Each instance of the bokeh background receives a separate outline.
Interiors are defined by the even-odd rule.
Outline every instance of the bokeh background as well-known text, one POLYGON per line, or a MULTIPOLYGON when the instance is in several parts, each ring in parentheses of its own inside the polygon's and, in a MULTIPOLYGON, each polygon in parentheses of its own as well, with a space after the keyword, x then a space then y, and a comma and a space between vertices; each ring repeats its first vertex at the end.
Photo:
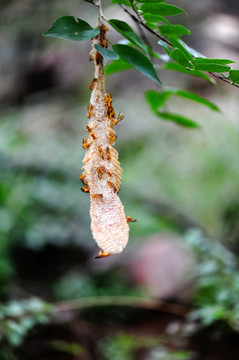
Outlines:
MULTIPOLYGON (((144 91, 155 88, 153 83, 135 70, 110 75, 106 82, 107 91, 113 95, 115 112, 122 112, 126 118, 117 126, 117 148, 123 170, 123 180, 120 195, 128 215, 138 220, 131 225, 129 245, 122 255, 98 261, 94 259, 98 250, 90 234, 89 197, 80 191, 81 185, 79 180, 84 152, 81 147, 82 139, 86 137, 86 116, 90 95, 89 85, 93 77, 93 66, 89 61, 90 41, 76 42, 42 37, 42 34, 58 16, 71 15, 81 18, 95 26, 97 19, 97 9, 84 1, 67 0, 0 0, 0 253, 0 339, 2 343, 0 359, 115 359, 180 360, 201 359, 228 359, 239 354, 236 346, 239 312, 236 292, 239 288, 237 257, 239 250, 239 118, 238 89, 219 81, 216 86, 188 75, 161 70, 158 75, 164 84, 189 90, 208 98, 220 107, 221 113, 214 112, 198 104, 173 97, 167 108, 193 119, 201 125, 200 130, 188 130, 156 118, 149 109, 144 97, 144 91), (148 299, 144 306, 135 300, 135 307, 119 306, 122 296, 127 304, 129 296, 148 299), (63 308, 49 317, 47 304, 64 301, 63 308), (111 306, 103 307, 97 306, 97 296, 104 296, 111 306), (83 302, 71 302, 85 297, 94 304, 88 309, 83 302), (162 299, 160 310, 156 311, 151 299, 162 299), (208 335, 208 326, 214 326, 212 339, 208 335), (196 306, 200 309, 198 313, 190 312, 196 306), (200 320, 206 327, 201 330, 200 320)), ((189 15, 179 16, 174 20, 192 29, 192 35, 184 41, 209 57, 233 59, 236 63, 234 68, 239 70, 239 6, 236 0, 207 0, 199 1, 180 0, 172 2, 184 8, 189 15)), ((104 4, 105 18, 119 18, 134 26, 119 6, 104 4)), ((110 28, 109 39, 114 43, 122 38, 110 28)), ((149 40, 156 44, 156 40, 149 35, 149 40)))

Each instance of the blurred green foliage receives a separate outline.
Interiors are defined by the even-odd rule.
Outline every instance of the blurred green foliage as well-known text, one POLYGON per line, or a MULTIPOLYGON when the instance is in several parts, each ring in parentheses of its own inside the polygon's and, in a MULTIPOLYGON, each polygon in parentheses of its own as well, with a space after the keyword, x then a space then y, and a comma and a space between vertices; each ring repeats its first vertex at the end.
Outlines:
POLYGON ((151 360, 193 360, 194 354, 191 352, 177 349, 171 350, 166 346, 162 340, 162 337, 133 336, 133 335, 125 333, 119 333, 114 336, 110 336, 105 338, 101 340, 98 346, 99 351, 102 355, 104 360, 110 360, 113 358, 116 360, 133 360, 137 359, 137 351, 142 350, 145 354, 144 359, 151 360))
MULTIPOLYGON (((140 295, 139 291, 128 281, 126 274, 116 268, 93 270, 87 261, 95 250, 89 229, 89 198, 80 192, 81 185, 78 179, 83 153, 79 139, 82 134, 82 125, 78 125, 78 120, 72 124, 74 129, 65 129, 61 122, 52 130, 50 118, 40 125, 37 119, 30 118, 32 107, 26 106, 22 111, 5 113, 2 119, 0 141, 0 160, 3 171, 0 180, 1 215, 0 232, 1 239, 0 280, 0 295, 3 300, 10 299, 16 288, 31 298, 28 282, 30 278, 37 282, 38 292, 50 294, 52 300, 67 300, 88 296, 115 295, 140 295), (71 246, 75 254, 74 261, 66 255, 66 249, 71 246), (49 245, 54 251, 47 260, 49 245), (57 249, 62 250, 63 257, 58 257, 57 249)), ((200 134, 193 138, 189 138, 185 149, 186 134, 181 130, 173 135, 173 130, 163 127, 160 135, 149 131, 128 142, 121 142, 120 156, 124 171, 124 180, 122 190, 122 196, 127 212, 138 220, 131 228, 131 249, 136 249, 141 237, 162 231, 182 233, 194 223, 189 221, 183 224, 184 219, 181 212, 166 202, 169 197, 177 204, 184 198, 184 210, 193 209, 193 219, 205 225, 210 232, 220 233, 220 215, 230 200, 229 194, 235 194, 237 190, 237 177, 230 178, 236 171, 235 149, 237 148, 237 132, 226 126, 225 140, 218 136, 219 143, 207 141, 200 134), (143 168, 148 178, 134 176, 143 168), (229 145, 221 151, 221 144, 227 141, 229 145), (200 162, 196 164, 194 160, 200 158, 200 162), (205 213, 205 206, 211 208, 205 213), (146 180, 151 186, 145 186, 146 180), (218 199, 214 199, 217 190, 218 199)), ((238 290, 237 259, 225 247, 210 239, 205 239, 203 235, 194 232, 186 236, 189 245, 200 261, 194 270, 197 287, 197 292, 194 303, 197 308, 191 315, 190 321, 200 320, 203 324, 208 325, 219 320, 225 322, 235 329, 238 328, 238 308, 236 295, 238 290)), ((29 330, 40 321, 33 313, 29 321, 27 309, 21 321, 9 325, 8 317, 3 313, 2 326, 4 337, 14 344, 20 344, 29 330)), ((160 348, 151 353, 152 359, 168 358, 160 348)), ((131 352, 126 345, 125 357, 130 357, 131 352)), ((57 103, 59 113, 62 108, 57 103)), ((40 106, 40 118, 43 110, 40 106)), ((111 346, 109 342, 105 349, 111 346)))
MULTIPOLYGON (((8 341, 9 344, 14 347, 20 345, 31 328, 32 329, 37 323, 46 323, 48 319, 46 314, 50 309, 51 307, 39 299, 37 298, 30 298, 32 299, 22 301, 16 300, 9 301, 6 305, 0 305, 0 341, 3 342, 8 341)), ((0 352, 1 355, 1 349, 0 352)))
POLYGON ((186 244, 192 249, 198 263, 194 269, 194 273, 197 289, 194 304, 198 309, 192 311, 189 315, 189 320, 199 320, 202 325, 207 326, 219 321, 227 324, 232 328, 237 331, 239 330, 239 310, 238 297, 239 287, 238 258, 224 246, 217 242, 207 238, 198 230, 192 230, 185 235, 186 244))

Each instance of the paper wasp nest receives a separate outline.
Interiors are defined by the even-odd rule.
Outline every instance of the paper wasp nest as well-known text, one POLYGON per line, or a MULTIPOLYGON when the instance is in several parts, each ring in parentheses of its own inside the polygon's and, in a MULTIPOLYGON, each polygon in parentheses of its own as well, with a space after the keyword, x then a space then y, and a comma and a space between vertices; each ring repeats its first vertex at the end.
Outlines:
POLYGON ((120 189, 122 169, 118 160, 118 153, 113 147, 116 137, 113 127, 118 123, 122 115, 117 118, 113 109, 111 96, 105 92, 103 58, 96 50, 94 46, 96 43, 106 48, 107 44, 105 34, 107 30, 104 25, 100 25, 100 33, 92 42, 91 58, 95 64, 95 75, 90 87, 92 91, 88 113, 89 120, 87 127, 89 134, 88 138, 83 141, 82 145, 86 152, 83 162, 84 173, 79 176, 85 185, 82 191, 90 193, 90 203, 91 228, 93 236, 101 250, 98 257, 103 257, 112 254, 120 253, 125 247, 128 241, 129 231, 128 219, 124 213, 124 209, 120 199, 117 194, 120 189))

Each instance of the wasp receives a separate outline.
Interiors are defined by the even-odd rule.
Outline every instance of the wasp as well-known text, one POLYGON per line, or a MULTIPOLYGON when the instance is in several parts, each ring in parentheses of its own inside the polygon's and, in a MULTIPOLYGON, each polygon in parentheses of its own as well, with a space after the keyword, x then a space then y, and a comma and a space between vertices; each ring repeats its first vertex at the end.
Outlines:
POLYGON ((92 127, 91 129, 89 125, 86 125, 86 128, 88 132, 92 132, 92 127))
POLYGON ((106 150, 106 156, 108 161, 110 161, 111 160, 110 151, 109 147, 107 145, 106 150))
POLYGON ((93 133, 91 133, 91 137, 93 138, 94 141, 96 139, 96 135, 93 133))
POLYGON ((103 250, 100 250, 98 255, 95 257, 96 259, 101 258, 107 257, 112 253, 108 252, 104 252, 103 250))
POLYGON ((89 193, 90 189, 88 186, 84 186, 86 187, 81 188, 81 191, 85 193, 89 193))
POLYGON ((117 123, 123 120, 124 119, 124 115, 122 113, 118 113, 120 114, 118 115, 116 121, 117 119, 117 123))
POLYGON ((124 117, 122 113, 121 113, 116 117, 118 118, 112 119, 112 122, 113 126, 118 124, 118 123, 124 119, 124 117))
POLYGON ((102 172, 101 167, 98 167, 96 171, 97 171, 99 180, 103 179, 102 178, 102 172))
POLYGON ((108 45, 107 41, 105 37, 103 37, 100 44, 102 47, 107 48, 108 46, 108 45))
POLYGON ((79 178, 82 182, 85 186, 86 185, 85 178, 83 174, 82 173, 79 177, 79 178))
POLYGON ((114 192, 115 193, 117 193, 117 189, 114 183, 110 181, 107 181, 107 182, 109 186, 114 192))
POLYGON ((116 141, 117 137, 115 134, 110 134, 110 140, 112 143, 112 144, 116 141))
POLYGON ((132 222, 137 222, 137 220, 135 219, 130 218, 132 217, 127 216, 126 219, 127 223, 132 222))
POLYGON ((101 31, 104 33, 108 32, 109 30, 103 23, 101 26, 101 31))
POLYGON ((92 91, 94 87, 95 82, 96 84, 97 78, 94 78, 89 86, 89 89, 92 91))
POLYGON ((103 166, 104 170, 104 171, 107 175, 112 176, 111 172, 108 170, 103 166))
POLYGON ((102 178, 102 174, 105 173, 110 176, 112 176, 111 172, 104 167, 106 166, 102 166, 98 167, 96 171, 97 171, 99 179, 101 180, 102 178))
POLYGON ((99 63, 102 62, 103 58, 101 54, 98 52, 96 54, 95 60, 97 65, 101 64, 99 63))
POLYGON ((112 98, 110 94, 108 92, 106 98, 105 96, 105 101, 108 107, 113 107, 111 106, 112 102, 112 98))
POLYGON ((93 114, 93 106, 91 103, 88 107, 88 112, 87 117, 90 118, 93 114))
POLYGON ((104 154, 101 146, 98 146, 98 150, 100 155, 102 159, 103 161, 104 159, 104 154))
POLYGON ((103 198, 103 194, 93 194, 91 195, 92 199, 101 198, 103 198))
POLYGON ((87 143, 87 139, 83 139, 82 142, 82 148, 85 149, 89 147, 91 145, 87 143))

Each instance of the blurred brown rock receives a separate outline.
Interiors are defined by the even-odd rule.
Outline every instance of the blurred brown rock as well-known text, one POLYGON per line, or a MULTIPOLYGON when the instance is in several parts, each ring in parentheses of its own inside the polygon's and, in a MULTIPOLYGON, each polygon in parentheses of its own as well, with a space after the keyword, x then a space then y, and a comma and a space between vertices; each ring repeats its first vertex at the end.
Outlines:
POLYGON ((191 299, 194 292, 193 287, 192 267, 194 266, 194 260, 192 255, 186 247, 184 246, 181 238, 175 235, 163 234, 160 233, 146 238, 144 242, 135 253, 132 259, 129 263, 129 270, 135 282, 141 287, 145 289, 150 296, 167 299, 188 301, 191 299))

